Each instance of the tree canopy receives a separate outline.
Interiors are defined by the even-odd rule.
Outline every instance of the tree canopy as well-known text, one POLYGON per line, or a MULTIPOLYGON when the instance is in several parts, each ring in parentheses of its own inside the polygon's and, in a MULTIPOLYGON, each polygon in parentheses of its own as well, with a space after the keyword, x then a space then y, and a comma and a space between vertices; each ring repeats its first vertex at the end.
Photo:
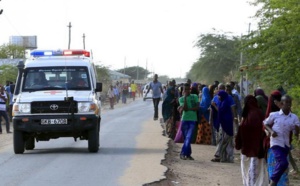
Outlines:
POLYGON ((195 46, 200 49, 201 54, 198 60, 192 66, 190 70, 186 76, 194 81, 205 83, 211 83, 216 80, 223 81, 225 77, 229 75, 238 70, 240 61, 239 46, 240 48, 240 39, 235 36, 231 36, 230 33, 218 33, 214 29, 215 33, 201 34, 198 39, 195 46))
POLYGON ((249 57, 247 62, 249 69, 249 77, 261 80, 273 85, 284 85, 287 87, 299 85, 300 75, 299 67, 300 59, 300 29, 299 25, 300 21, 300 5, 299 0, 290 0, 286 1, 278 0, 257 0, 253 5, 262 5, 258 12, 254 15, 259 19, 259 28, 248 35, 245 39, 244 49, 249 57))
POLYGON ((15 58, 24 58, 25 54, 25 48, 20 46, 8 44, 4 44, 0 46, 0 59, 15 58))

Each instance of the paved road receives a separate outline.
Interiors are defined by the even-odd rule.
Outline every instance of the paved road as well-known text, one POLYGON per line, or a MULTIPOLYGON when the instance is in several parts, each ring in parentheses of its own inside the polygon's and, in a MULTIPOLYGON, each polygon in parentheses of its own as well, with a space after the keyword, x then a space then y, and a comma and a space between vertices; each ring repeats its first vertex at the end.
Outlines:
POLYGON ((25 151, 25 154, 17 155, 13 154, 12 139, 12 134, 0 134, 0 185, 23 186, 41 185, 48 186, 65 186, 100 185, 109 186, 128 185, 133 186, 153 182, 165 178, 164 172, 168 169, 160 164, 162 159, 163 161, 166 152, 168 139, 162 136, 162 129, 158 121, 151 121, 153 111, 152 102, 139 99, 126 105, 117 106, 114 110, 103 109, 100 133, 100 151, 95 154, 87 152, 87 141, 79 141, 75 142, 70 138, 62 138, 45 142, 37 142, 35 150, 29 151, 25 151))

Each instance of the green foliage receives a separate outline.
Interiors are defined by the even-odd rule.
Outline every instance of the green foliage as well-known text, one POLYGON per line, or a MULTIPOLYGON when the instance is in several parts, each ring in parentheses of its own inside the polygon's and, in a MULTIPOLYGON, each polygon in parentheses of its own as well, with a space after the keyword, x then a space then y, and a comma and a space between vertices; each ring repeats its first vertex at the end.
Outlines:
POLYGON ((101 88, 103 89, 102 92, 107 92, 108 89, 111 83, 110 75, 107 67, 101 65, 97 65, 96 67, 97 75, 97 80, 98 82, 102 82, 103 87, 101 88))
POLYGON ((249 76, 257 78, 259 77, 261 81, 266 81, 270 84, 286 85, 288 87, 295 85, 299 85, 300 79, 300 74, 299 70, 300 54, 300 29, 299 25, 300 21, 300 4, 298 0, 294 0, 284 1, 280 0, 264 1, 260 0, 259 3, 263 4, 262 8, 257 12, 256 17, 260 18, 259 29, 249 34, 245 41, 245 45, 244 48, 249 57, 247 62, 253 71, 249 71, 249 76), (263 67, 258 70, 254 70, 259 67, 263 67))
POLYGON ((6 83, 6 81, 10 81, 14 83, 16 82, 16 78, 17 78, 18 71, 17 67, 13 65, 5 64, 6 65, 1 65, 0 68, 0 84, 5 85, 6 83))
POLYGON ((25 54, 25 48, 20 46, 7 44, 4 44, 0 46, 0 59, 15 58, 24 58, 25 54))
POLYGON ((229 36, 224 33, 218 34, 220 33, 211 33, 207 34, 201 34, 198 41, 197 41, 196 45, 201 51, 201 55, 198 60, 198 61, 193 64, 190 71, 187 73, 187 77, 194 81, 198 81, 202 83, 206 83, 208 84, 213 82, 217 80, 221 82, 224 81, 225 77, 228 77, 232 71, 237 71, 239 66, 240 60, 240 52, 239 54, 240 40, 235 36, 229 36))
POLYGON ((291 96, 293 100, 292 103, 292 109, 293 113, 298 114, 296 115, 300 116, 300 93, 299 95, 300 89, 300 85, 294 87, 290 89, 289 89, 287 93, 291 96))
POLYGON ((150 73, 149 71, 141 67, 137 66, 131 66, 133 67, 128 67, 121 69, 120 69, 116 71, 130 76, 131 76, 132 79, 138 80, 142 80, 146 78, 150 73))

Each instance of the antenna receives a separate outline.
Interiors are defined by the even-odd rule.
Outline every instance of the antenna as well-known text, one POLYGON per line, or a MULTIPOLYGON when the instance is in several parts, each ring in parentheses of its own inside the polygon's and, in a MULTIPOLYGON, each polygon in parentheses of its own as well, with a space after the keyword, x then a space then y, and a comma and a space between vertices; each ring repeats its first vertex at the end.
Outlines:
POLYGON ((69 38, 68 49, 70 49, 71 37, 71 28, 72 26, 70 21, 68 26, 67 26, 69 29, 69 38))
POLYGON ((83 49, 85 49, 85 34, 83 32, 83 49))

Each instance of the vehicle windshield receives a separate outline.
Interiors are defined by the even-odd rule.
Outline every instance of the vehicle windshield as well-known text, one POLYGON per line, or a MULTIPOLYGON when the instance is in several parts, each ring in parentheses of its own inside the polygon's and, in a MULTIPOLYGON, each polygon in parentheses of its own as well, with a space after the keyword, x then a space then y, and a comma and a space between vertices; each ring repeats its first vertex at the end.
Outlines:
POLYGON ((29 91, 50 90, 89 90, 91 89, 90 85, 90 81, 87 67, 37 67, 35 68, 29 68, 25 69, 23 81, 22 91, 25 92, 29 91))

